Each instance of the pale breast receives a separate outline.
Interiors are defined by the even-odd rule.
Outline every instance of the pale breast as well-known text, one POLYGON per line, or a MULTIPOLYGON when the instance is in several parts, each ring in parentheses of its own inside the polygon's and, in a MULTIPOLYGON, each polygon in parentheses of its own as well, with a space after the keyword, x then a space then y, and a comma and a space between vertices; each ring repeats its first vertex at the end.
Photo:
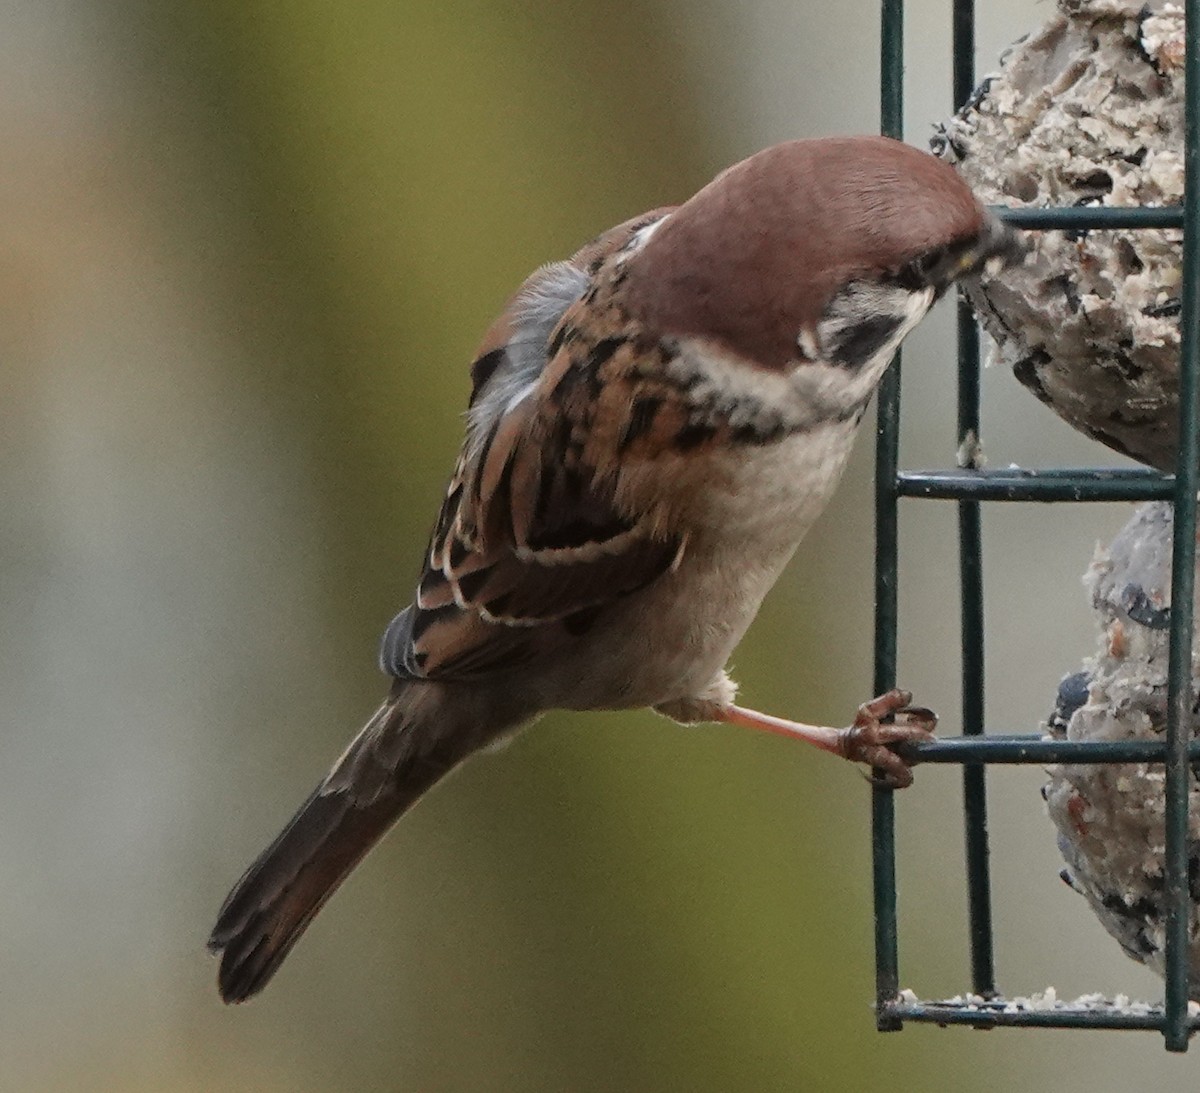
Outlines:
POLYGON ((685 460, 671 470, 675 497, 675 516, 688 531, 689 540, 679 567, 607 611, 577 650, 562 650, 572 684, 550 704, 571 708, 628 707, 657 704, 698 694, 725 664, 800 541, 833 492, 849 454, 855 429, 850 421, 818 427, 772 444, 717 451, 710 458, 685 460))

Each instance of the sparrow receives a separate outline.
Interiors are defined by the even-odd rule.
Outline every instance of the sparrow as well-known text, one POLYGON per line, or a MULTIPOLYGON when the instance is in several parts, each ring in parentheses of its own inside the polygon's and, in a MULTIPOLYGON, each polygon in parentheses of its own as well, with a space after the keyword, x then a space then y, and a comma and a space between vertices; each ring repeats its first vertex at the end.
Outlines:
POLYGON ((863 705, 849 729, 802 724, 739 707, 725 663, 841 474, 869 400, 902 339, 956 279, 1015 261, 1021 251, 1016 235, 982 207, 951 167, 894 139, 866 137, 802 140, 775 145, 729 168, 682 205, 655 209, 601 234, 570 258, 543 266, 529 277, 485 336, 472 368, 466 436, 431 538, 414 601, 396 616, 383 635, 379 664, 392 679, 389 695, 276 839, 238 881, 220 911, 208 948, 221 955, 218 988, 225 1002, 241 1002, 261 990, 329 896, 405 810, 470 755, 507 737, 549 710, 652 709, 680 723, 723 722, 781 733, 877 768, 891 786, 911 782, 909 769, 890 745, 929 738, 936 720, 898 689, 863 705))

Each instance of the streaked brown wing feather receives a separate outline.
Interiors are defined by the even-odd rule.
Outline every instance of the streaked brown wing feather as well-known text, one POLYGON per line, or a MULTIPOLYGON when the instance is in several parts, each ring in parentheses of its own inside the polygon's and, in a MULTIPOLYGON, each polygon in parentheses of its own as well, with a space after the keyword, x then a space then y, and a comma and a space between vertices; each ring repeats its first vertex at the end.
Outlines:
MULTIPOLYGON (((392 622, 380 657, 385 669, 398 675, 435 679, 463 678, 507 669, 528 659, 552 636, 551 628, 579 629, 605 606, 654 580, 674 564, 682 547, 681 540, 652 535, 649 523, 617 508, 613 486, 584 460, 589 423, 586 404, 557 389, 571 364, 563 350, 548 367, 544 357, 524 396, 492 408, 487 387, 494 377, 511 378, 512 361, 505 360, 505 340, 520 332, 520 324, 506 314, 488 334, 472 372, 476 384, 471 401, 479 418, 459 460, 433 533, 415 603, 392 622)), ((657 211, 610 231, 572 258, 574 270, 593 272, 639 228, 664 214, 657 211)), ((523 293, 538 289, 541 272, 528 281, 523 293)))
MULTIPOLYGON (((571 622, 645 585, 670 568, 681 548, 678 540, 653 539, 641 525, 616 511, 611 494, 580 467, 552 464, 525 451, 505 453, 495 448, 489 456, 503 463, 476 500, 474 485, 450 490, 438 527, 445 533, 431 544, 429 563, 419 585, 417 600, 405 615, 403 648, 396 650, 406 673, 439 680, 511 668, 531 656, 546 627, 571 622), (514 475, 520 473, 539 487, 533 494, 515 490, 514 475)), ((527 438, 519 448, 534 445, 527 438)))

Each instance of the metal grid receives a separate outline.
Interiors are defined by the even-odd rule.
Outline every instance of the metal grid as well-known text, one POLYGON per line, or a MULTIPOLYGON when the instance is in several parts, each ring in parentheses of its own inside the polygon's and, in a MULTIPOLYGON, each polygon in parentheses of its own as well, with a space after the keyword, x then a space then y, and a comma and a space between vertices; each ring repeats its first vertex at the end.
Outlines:
MULTIPOLYGON (((1181 333, 1180 444, 1176 474, 1108 469, 901 471, 899 466, 900 358, 884 377, 879 396, 876 477, 875 693, 895 686, 897 638, 898 512, 900 498, 951 499, 958 507, 962 638, 962 735, 911 749, 914 760, 962 764, 972 992, 986 1001, 978 1005, 899 998, 894 808, 892 791, 876 787, 872 798, 877 1028, 897 1031, 905 1021, 996 1027, 1151 1029, 1162 1032, 1167 1050, 1183 1052, 1200 1021, 1188 1014, 1188 762, 1200 758, 1200 744, 1190 740, 1193 584, 1200 455, 1200 75, 1200 0, 1186 0, 1185 204, 1183 208, 998 210, 1011 224, 1034 231, 1164 227, 1184 229, 1181 333), (1044 739, 1036 735, 986 735, 984 723, 984 638, 981 503, 1004 501, 1083 502, 1173 500, 1174 518, 1167 732, 1165 741, 1077 742, 1044 739), (1088 1008, 1015 1011, 996 998, 988 846, 986 770, 993 763, 1112 763, 1155 761, 1165 762, 1167 938, 1164 1006, 1147 1013, 1088 1008)), ((881 0, 881 129, 886 135, 903 136, 903 0, 881 0)), ((970 309, 960 301, 958 315, 958 436, 978 435, 980 411, 978 332, 970 309)), ((956 109, 974 89, 974 0, 953 0, 953 95, 956 109)))

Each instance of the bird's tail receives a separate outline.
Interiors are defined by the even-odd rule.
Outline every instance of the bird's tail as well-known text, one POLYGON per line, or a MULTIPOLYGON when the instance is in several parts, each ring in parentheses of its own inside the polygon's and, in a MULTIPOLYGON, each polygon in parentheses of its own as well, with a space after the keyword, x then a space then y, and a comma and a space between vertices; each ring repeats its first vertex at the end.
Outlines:
POLYGON ((375 713, 338 762, 269 847, 252 864, 227 897, 208 942, 210 951, 222 954, 217 986, 225 1003, 242 1002, 262 990, 316 914, 358 862, 419 797, 472 752, 487 743, 491 735, 443 721, 435 689, 400 685, 375 713))

